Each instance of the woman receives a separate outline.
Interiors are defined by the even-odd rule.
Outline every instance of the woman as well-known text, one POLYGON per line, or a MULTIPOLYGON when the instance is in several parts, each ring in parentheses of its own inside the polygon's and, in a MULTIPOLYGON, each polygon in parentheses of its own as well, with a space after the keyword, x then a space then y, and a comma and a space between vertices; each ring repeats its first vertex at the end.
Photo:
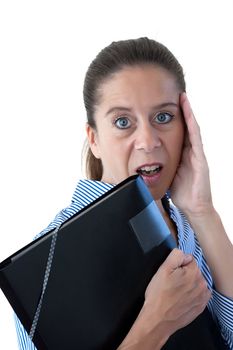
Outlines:
MULTIPOLYGON (((143 177, 176 241, 179 249, 174 249, 152 279, 146 290, 144 304, 130 331, 119 347, 119 350, 130 349, 158 349, 165 348, 174 333, 193 321, 204 309, 207 305, 228 349, 233 349, 233 281, 232 277, 233 257, 233 248, 225 232, 219 216, 212 203, 208 167, 201 141, 200 131, 185 93, 185 82, 182 68, 176 59, 168 49, 159 43, 145 38, 115 42, 103 49, 91 64, 86 75, 84 86, 84 101, 87 113, 87 133, 89 148, 87 154, 87 172, 89 179, 79 182, 70 206, 59 213, 53 222, 40 235, 49 231, 116 184, 133 174, 138 173, 143 177), (168 190, 171 197, 167 211, 162 201, 168 190)), ((32 345, 20 323, 16 321, 21 348, 25 350, 25 344, 32 345)))

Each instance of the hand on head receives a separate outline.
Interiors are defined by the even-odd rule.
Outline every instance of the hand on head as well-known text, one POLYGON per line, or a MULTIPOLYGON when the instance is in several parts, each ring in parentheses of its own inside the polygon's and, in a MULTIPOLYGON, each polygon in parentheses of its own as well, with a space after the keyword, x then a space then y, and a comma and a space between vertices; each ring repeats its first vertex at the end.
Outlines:
POLYGON ((188 216, 195 215, 199 215, 208 211, 212 210, 213 205, 212 202, 208 164, 204 153, 200 130, 200 128, 195 118, 186 94, 182 93, 180 97, 180 104, 183 112, 184 120, 186 127, 186 134, 184 140, 183 153, 182 151, 181 159, 171 186, 171 196, 174 203, 176 205, 188 216))

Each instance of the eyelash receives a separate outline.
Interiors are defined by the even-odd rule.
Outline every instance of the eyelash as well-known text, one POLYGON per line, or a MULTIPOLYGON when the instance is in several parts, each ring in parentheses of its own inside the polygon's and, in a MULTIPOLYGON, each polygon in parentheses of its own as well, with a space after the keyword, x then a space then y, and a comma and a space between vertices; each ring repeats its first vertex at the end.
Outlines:
POLYGON ((158 124, 166 124, 170 122, 174 117, 174 115, 168 112, 160 112, 156 114, 154 118, 154 119, 160 115, 168 115, 170 119, 169 120, 169 121, 164 122, 160 123, 162 122, 158 122, 158 124))
MULTIPOLYGON (((131 124, 130 119, 126 116, 119 116, 121 117, 117 117, 114 121, 114 125, 119 129, 126 129, 130 128, 131 124), (117 125, 117 122, 121 120, 126 120, 128 121, 130 125, 125 127, 121 127, 117 125)), ((153 119, 154 120, 160 115, 167 115, 169 116, 169 120, 164 122, 156 122, 159 124, 168 124, 174 117, 175 116, 170 113, 166 112, 160 112, 156 114, 153 119)))
POLYGON ((117 128, 122 129, 128 129, 131 125, 131 123, 129 126, 125 127, 119 127, 117 124, 118 121, 122 120, 126 120, 130 123, 130 122, 129 118, 125 116, 120 116, 122 117, 118 117, 114 120, 114 124, 117 128))

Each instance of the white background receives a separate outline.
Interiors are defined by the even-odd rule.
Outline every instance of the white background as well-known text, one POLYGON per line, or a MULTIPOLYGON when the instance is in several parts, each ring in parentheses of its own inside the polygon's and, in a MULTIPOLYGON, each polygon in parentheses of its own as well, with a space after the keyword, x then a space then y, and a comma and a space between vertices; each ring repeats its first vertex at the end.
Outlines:
MULTIPOLYGON (((202 130, 203 141, 210 168, 213 194, 215 205, 221 216, 230 237, 233 242, 231 198, 233 193, 231 167, 233 145, 232 128, 233 124, 232 97, 233 67, 232 37, 233 27, 231 1, 155 1, 121 1, 75 1, 63 0, 21 1, 1 0, 0 5, 0 161, 1 166, 0 195, 1 228, 0 233, 0 261, 27 243, 48 224, 58 211, 68 204, 77 181, 82 176, 80 155, 84 138, 85 114, 82 99, 82 88, 84 76, 90 62, 100 50, 114 40, 147 36, 162 42, 177 56, 184 68, 186 76, 188 94, 194 111, 202 130)), ((17 346, 11 309, 1 292, 0 294, 0 348, 15 350, 17 346)))

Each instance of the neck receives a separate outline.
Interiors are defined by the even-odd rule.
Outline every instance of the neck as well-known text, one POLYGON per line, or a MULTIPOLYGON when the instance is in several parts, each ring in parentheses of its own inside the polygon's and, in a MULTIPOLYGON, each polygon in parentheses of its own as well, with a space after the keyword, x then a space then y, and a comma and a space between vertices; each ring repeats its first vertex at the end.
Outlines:
POLYGON ((159 200, 155 200, 156 203, 158 207, 159 208, 162 215, 167 217, 167 213, 164 208, 162 204, 162 202, 160 198, 159 200))

